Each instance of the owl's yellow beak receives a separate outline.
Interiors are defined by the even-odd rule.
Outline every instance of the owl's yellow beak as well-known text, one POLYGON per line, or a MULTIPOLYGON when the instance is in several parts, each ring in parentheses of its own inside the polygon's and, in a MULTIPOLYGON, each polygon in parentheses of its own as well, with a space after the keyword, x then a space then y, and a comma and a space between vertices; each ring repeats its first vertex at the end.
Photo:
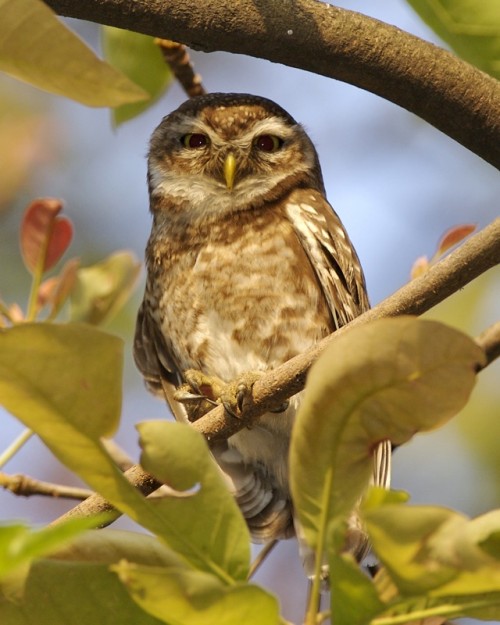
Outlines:
POLYGON ((236 173, 236 161, 235 157, 233 153, 229 152, 226 157, 224 163, 224 176, 226 183, 227 189, 232 190, 236 173))

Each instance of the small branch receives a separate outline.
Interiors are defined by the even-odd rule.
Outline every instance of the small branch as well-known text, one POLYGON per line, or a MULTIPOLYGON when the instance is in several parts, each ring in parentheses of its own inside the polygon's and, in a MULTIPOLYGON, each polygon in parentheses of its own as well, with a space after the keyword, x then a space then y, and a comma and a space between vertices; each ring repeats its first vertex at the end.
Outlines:
POLYGON ((190 47, 208 52, 219 50, 262 58, 344 81, 376 94, 414 113, 495 166, 500 168, 500 82, 489 76, 445 50, 389 25, 363 15, 314 0, 214 0, 207 2, 196 0, 86 0, 44 0, 60 15, 89 20, 184 43, 190 47))
MULTIPOLYGON (((500 262, 500 218, 466 241, 463 245, 427 271, 423 276, 412 281, 384 301, 325 339, 311 349, 264 375, 254 384, 252 402, 244 419, 236 419, 227 415, 221 405, 194 423, 192 427, 204 434, 208 440, 227 437, 242 429, 267 411, 303 389, 308 369, 324 349, 343 332, 354 326, 380 318, 409 314, 418 315, 425 312, 500 262)), ((95 494, 58 519, 54 523, 69 518, 77 518, 112 510, 112 506, 99 495, 95 494)), ((125 472, 125 476, 146 496, 162 485, 137 465, 125 472)), ((478 337, 479 345, 488 347, 488 365, 499 353, 498 323, 478 337)))
POLYGON ((9 475, 0 472, 0 486, 16 495, 27 497, 37 495, 61 498, 84 500, 93 494, 93 491, 86 489, 55 484, 38 480, 21 474, 9 475))
POLYGON ((249 580, 252 578, 278 543, 278 539, 274 539, 265 543, 251 564, 247 578, 249 580))
POLYGON ((133 466, 134 466, 134 462, 123 449, 121 449, 115 441, 111 439, 103 439, 102 442, 106 450, 120 470, 124 472, 133 466))
POLYGON ((167 64, 168 64, 174 75, 186 93, 190 98, 207 93, 202 84, 202 80, 200 75, 195 73, 193 65, 190 59, 188 51, 185 45, 166 39, 155 38, 155 42, 159 47, 167 64))
POLYGON ((486 364, 482 367, 478 367, 478 372, 491 363, 497 358, 500 357, 500 320, 494 324, 482 332, 476 339, 477 344, 482 348, 486 355, 486 364))
POLYGON ((19 452, 21 448, 25 445, 34 434, 34 432, 30 429, 25 429, 18 437, 5 451, 0 454, 0 468, 2 468, 13 456, 19 452))
MULTIPOLYGON (((97 515, 104 512, 109 513, 114 512, 116 513, 112 519, 111 516, 105 526, 110 524, 121 515, 112 505, 99 495, 94 493, 87 499, 51 523, 54 525, 72 518, 80 518, 97 515)), ((152 476, 144 471, 140 466, 135 465, 124 473, 125 477, 130 481, 132 485, 136 486, 143 495, 147 496, 161 487, 162 483, 158 481, 152 476)))

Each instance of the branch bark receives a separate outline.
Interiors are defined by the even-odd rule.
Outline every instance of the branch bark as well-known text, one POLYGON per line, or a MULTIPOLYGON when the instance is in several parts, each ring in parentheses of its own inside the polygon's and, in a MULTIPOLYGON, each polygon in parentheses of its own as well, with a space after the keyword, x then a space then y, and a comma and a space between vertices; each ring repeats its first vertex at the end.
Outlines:
POLYGON ((496 167, 500 169, 500 83, 447 51, 389 25, 363 15, 314 0, 214 0, 207 2, 196 0, 89 0, 45 0, 58 14, 110 25, 184 43, 192 48, 208 52, 218 50, 254 56, 341 80, 374 93, 416 114, 496 167))
MULTIPOLYGON (((323 340, 311 349, 264 375, 253 385, 251 405, 245 407, 244 419, 237 419, 227 414, 222 406, 215 408, 191 425, 209 440, 228 437, 253 422, 261 415, 303 389, 309 368, 325 348, 341 334, 353 327, 383 317, 389 317, 407 314, 420 315, 468 284, 478 276, 500 263, 500 217, 452 253, 427 271, 424 275, 412 281, 385 300, 350 323, 323 340)), ((109 511, 113 508, 99 495, 95 494, 55 521, 56 523, 69 518, 88 516, 104 511, 109 511)), ((500 321, 477 337, 478 344, 485 350, 488 364, 500 355, 500 321)), ((125 472, 128 479, 146 495, 158 488, 160 484, 137 465, 125 472)))

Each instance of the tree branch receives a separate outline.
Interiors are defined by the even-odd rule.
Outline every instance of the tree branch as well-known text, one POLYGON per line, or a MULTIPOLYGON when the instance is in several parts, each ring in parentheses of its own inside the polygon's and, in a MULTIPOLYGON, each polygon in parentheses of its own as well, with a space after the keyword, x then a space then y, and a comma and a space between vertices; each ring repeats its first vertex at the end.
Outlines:
POLYGON ((47 496, 55 498, 67 498, 71 499, 84 500, 94 493, 87 489, 51 483, 35 479, 25 475, 20 474, 10 475, 0 472, 0 486, 16 495, 28 497, 34 495, 38 495, 47 496))
POLYGON ((500 83, 447 51, 387 24, 357 13, 312 0, 213 0, 207 3, 196 0, 79 0, 44 0, 59 14, 110 25, 184 43, 192 48, 207 51, 221 50, 265 59, 341 80, 374 93, 414 113, 500 169, 500 83))
MULTIPOLYGON (((246 408, 243 423, 226 413, 223 406, 218 406, 194 423, 193 427, 202 433, 210 440, 226 438, 250 423, 258 417, 286 400, 304 388, 308 370, 327 346, 341 334, 353 327, 379 318, 403 315, 421 315, 463 287, 489 269, 500 263, 500 217, 494 222, 474 236, 470 238, 461 246, 427 271, 424 275, 411 281, 381 303, 327 337, 307 351, 295 357, 275 369, 268 372, 253 385, 251 404, 246 408)), ((496 352, 494 346, 489 341, 488 350, 490 357, 496 352)))
MULTIPOLYGON (((464 244, 431 268, 422 276, 410 282, 388 298, 350 323, 326 338, 306 352, 297 356, 274 370, 269 371, 253 385, 251 404, 245 408, 244 418, 237 419, 227 414, 222 406, 215 408, 191 425, 209 440, 226 438, 247 426, 261 415, 303 389, 309 368, 325 348, 341 334, 353 327, 380 318, 407 314, 420 315, 468 284, 478 276, 500 263, 500 218, 469 239, 464 244)), ((94 494, 54 522, 74 517, 88 516, 113 509, 100 495, 94 494)), ((500 355, 500 322, 479 335, 477 342, 485 350, 488 364, 500 355)), ((124 472, 128 479, 146 495, 159 487, 159 483, 137 466, 124 472)))

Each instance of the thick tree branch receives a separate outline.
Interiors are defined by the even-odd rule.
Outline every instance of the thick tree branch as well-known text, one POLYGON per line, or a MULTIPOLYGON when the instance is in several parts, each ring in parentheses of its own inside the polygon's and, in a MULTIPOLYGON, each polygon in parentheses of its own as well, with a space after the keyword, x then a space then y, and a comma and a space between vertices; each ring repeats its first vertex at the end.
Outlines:
MULTIPOLYGON (((245 418, 239 420, 227 414, 222 406, 215 408, 193 424, 194 428, 205 435, 208 440, 227 437, 249 424, 267 411, 303 389, 308 369, 326 347, 340 335, 354 326, 380 318, 409 314, 420 315, 466 285, 478 276, 500 263, 500 218, 471 238, 455 251, 431 268, 422 276, 410 282, 384 301, 325 339, 309 350, 266 374, 254 384, 252 391, 252 404, 245 409, 245 418)), ((100 495, 95 494, 71 510, 55 522, 69 518, 86 516, 113 509, 100 495)), ((485 351, 488 364, 500 355, 500 323, 496 323, 477 338, 478 343, 485 351)), ((134 466, 125 473, 129 480, 147 495, 160 485, 139 467, 134 466)))
POLYGON ((414 113, 500 169, 500 83, 494 79, 442 49, 396 28, 365 16, 313 0, 213 0, 209 3, 198 0, 79 0, 44 0, 59 14, 111 25, 184 43, 192 48, 207 51, 220 50, 263 58, 338 79, 374 93, 414 113))

